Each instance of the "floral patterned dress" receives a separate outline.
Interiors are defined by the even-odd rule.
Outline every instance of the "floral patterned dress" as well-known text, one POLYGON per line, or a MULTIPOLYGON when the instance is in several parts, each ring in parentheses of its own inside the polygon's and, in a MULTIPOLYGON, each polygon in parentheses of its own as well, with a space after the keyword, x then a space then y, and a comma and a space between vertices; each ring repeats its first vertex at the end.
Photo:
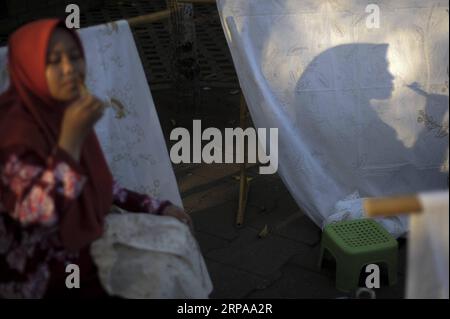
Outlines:
MULTIPOLYGON (((21 146, 16 146, 0 153, 0 298, 40 298, 55 295, 63 296, 68 290, 65 286, 65 265, 73 263, 80 266, 80 279, 83 292, 87 297, 91 291, 93 296, 104 294, 99 284, 96 268, 91 259, 88 247, 76 253, 68 253, 62 245, 58 233, 58 222, 63 214, 79 198, 88 177, 82 175, 80 166, 70 155, 56 146, 49 158, 43 159, 33 152, 21 146)), ((170 202, 157 200, 147 195, 137 193, 121 187, 118 183, 113 183, 113 204, 122 209, 133 212, 146 212, 159 215, 170 202)))

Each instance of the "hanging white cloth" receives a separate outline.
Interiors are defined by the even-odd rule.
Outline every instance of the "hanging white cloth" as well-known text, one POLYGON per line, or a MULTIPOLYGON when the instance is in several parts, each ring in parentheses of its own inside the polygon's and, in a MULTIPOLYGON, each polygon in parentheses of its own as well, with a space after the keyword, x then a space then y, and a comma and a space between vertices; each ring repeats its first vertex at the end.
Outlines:
MULTIPOLYGON (((431 0, 427 1, 404 0, 400 1, 380 0, 368 7, 368 1, 260 0, 218 0, 218 7, 224 31, 253 122, 257 128, 279 128, 279 173, 285 184, 298 204, 318 226, 347 218, 363 218, 361 198, 388 196, 447 188, 448 174, 441 172, 448 150, 448 1, 431 0)), ((405 218, 392 218, 382 223, 390 233, 397 237, 407 231, 405 218)))
POLYGON ((449 299, 449 194, 446 190, 445 192, 429 193, 420 194, 420 199, 423 209, 422 213, 413 215, 410 219, 410 231, 408 239, 407 280, 406 297, 410 299, 449 299))

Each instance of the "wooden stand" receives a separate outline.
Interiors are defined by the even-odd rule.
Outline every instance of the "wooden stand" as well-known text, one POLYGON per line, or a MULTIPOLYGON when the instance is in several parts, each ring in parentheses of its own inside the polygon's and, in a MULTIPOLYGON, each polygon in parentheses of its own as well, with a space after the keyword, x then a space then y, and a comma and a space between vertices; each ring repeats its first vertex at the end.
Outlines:
MULTIPOLYGON (((383 198, 368 198, 364 200, 364 208, 367 217, 373 218, 380 217, 387 217, 396 216, 402 214, 413 214, 422 212, 422 206, 417 196, 413 195, 403 196, 383 198)), ((247 162, 248 160, 247 147, 245 147, 244 160, 240 168, 240 178, 239 201, 236 219, 236 224, 239 226, 243 225, 249 190, 249 179, 246 174, 247 162)), ((175 11, 181 8, 172 7, 169 9, 129 19, 128 22, 130 26, 135 26, 143 24, 157 22, 169 18, 175 11)), ((247 126, 247 119, 248 111, 245 99, 241 92, 240 105, 240 127, 244 130, 247 126)), ((216 4, 216 0, 177 0, 178 3, 195 4, 216 4)))
MULTIPOLYGON (((236 224, 239 226, 243 225, 249 190, 249 178, 247 178, 246 172, 248 156, 247 151, 247 147, 244 147, 244 163, 241 164, 240 171, 240 181, 239 198, 238 209, 236 219, 236 224)), ((157 22, 169 18, 173 12, 173 8, 158 12, 129 19, 128 22, 130 26, 137 26, 143 24, 157 22)), ((245 98, 241 92, 240 107, 240 127, 244 130, 247 126, 247 118, 248 112, 245 98)), ((178 3, 199 4, 216 4, 216 0, 177 0, 178 3)))

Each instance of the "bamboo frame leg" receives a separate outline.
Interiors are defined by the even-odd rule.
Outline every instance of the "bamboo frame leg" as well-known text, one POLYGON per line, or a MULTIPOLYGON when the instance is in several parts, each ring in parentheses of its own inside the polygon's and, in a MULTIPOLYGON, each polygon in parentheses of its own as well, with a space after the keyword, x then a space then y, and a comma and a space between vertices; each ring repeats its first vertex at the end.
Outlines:
MULTIPOLYGON (((243 225, 244 219, 244 214, 246 209, 248 193, 249 189, 249 183, 246 175, 247 159, 247 147, 244 147, 244 163, 241 164, 240 173, 240 181, 239 200, 238 213, 237 211, 236 224, 239 226, 243 225)), ((240 126, 242 129, 246 129, 247 109, 246 102, 244 97, 241 92, 240 111, 240 126)))

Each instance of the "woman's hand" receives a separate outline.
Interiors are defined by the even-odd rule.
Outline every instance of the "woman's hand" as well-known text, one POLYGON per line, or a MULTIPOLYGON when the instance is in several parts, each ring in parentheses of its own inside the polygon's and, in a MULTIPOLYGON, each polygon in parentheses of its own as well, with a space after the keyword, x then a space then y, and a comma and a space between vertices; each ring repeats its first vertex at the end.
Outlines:
POLYGON ((67 107, 62 121, 60 134, 58 144, 61 148, 68 152, 75 160, 79 160, 81 149, 85 138, 93 128, 96 122, 102 117, 104 109, 104 104, 98 99, 92 95, 88 94, 79 98, 67 107))
POLYGON ((171 216, 175 218, 188 225, 191 229, 192 230, 193 229, 193 225, 191 217, 181 208, 177 206, 173 205, 169 205, 163 210, 162 215, 165 216, 171 216))

